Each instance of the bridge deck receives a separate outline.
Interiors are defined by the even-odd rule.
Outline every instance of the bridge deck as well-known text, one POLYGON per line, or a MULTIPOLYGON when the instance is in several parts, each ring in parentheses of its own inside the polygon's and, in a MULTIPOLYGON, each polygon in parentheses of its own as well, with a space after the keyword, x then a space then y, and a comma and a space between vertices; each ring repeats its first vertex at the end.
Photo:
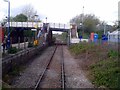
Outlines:
MULTIPOLYGON (((10 27, 24 27, 35 28, 39 27, 37 28, 43 27, 43 23, 41 22, 10 22, 10 27)), ((49 23, 49 27, 51 28, 58 29, 70 29, 70 24, 66 24, 56 23, 49 23)), ((6 27, 8 27, 8 21, 5 26, 6 27)))
MULTIPOLYGON (((43 27, 43 23, 39 22, 10 22, 10 27, 35 27, 33 28, 38 27, 43 27)), ((8 21, 5 26, 8 27, 8 21)))
POLYGON ((50 28, 59 29, 70 29, 70 25, 68 24, 55 23, 48 23, 50 24, 50 28))

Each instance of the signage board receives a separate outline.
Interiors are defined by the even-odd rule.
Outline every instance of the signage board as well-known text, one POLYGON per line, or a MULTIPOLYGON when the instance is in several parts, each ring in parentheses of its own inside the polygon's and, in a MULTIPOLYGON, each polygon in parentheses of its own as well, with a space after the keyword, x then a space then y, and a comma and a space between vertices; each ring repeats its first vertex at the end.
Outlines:
POLYGON ((31 31, 37 31, 37 29, 31 29, 31 31))

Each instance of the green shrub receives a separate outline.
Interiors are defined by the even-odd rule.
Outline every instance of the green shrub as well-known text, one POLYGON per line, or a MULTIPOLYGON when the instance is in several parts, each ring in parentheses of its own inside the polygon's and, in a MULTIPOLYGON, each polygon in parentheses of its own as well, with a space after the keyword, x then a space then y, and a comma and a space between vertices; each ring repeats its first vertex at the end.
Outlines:
POLYGON ((31 47, 33 47, 33 43, 31 42, 28 43, 28 48, 31 47))
POLYGON ((109 50, 108 55, 108 57, 113 58, 118 57, 118 51, 113 50, 109 50))
POLYGON ((89 63, 89 59, 88 62, 88 67, 90 67, 89 70, 90 74, 89 74, 91 78, 90 78, 96 86, 104 86, 110 88, 120 88, 120 69, 119 65, 120 61, 119 62, 118 58, 120 55, 118 51, 114 50, 110 50, 106 48, 104 48, 98 45, 95 45, 93 42, 92 44, 86 43, 78 43, 80 44, 75 44, 71 45, 69 49, 73 54, 78 55, 85 55, 82 53, 86 53, 86 52, 90 53, 90 60, 95 62, 94 63, 93 65, 93 63, 89 63))
POLYGON ((98 63, 91 66, 92 74, 94 76, 93 83, 97 85, 98 86, 105 86, 109 88, 120 88, 119 86, 120 72, 120 67, 118 65, 118 61, 117 60, 109 59, 107 60, 103 60, 99 62, 98 63))
POLYGON ((75 44, 70 46, 69 50, 76 55, 78 55, 82 53, 84 53, 89 50, 92 49, 94 49, 94 44, 90 44, 83 42, 84 43, 75 44))
POLYGON ((10 75, 16 76, 19 75, 20 72, 18 71, 20 71, 18 67, 16 69, 15 67, 11 73, 10 71, 10 75))
POLYGON ((18 49, 15 47, 11 47, 8 49, 8 53, 12 54, 17 53, 18 49))

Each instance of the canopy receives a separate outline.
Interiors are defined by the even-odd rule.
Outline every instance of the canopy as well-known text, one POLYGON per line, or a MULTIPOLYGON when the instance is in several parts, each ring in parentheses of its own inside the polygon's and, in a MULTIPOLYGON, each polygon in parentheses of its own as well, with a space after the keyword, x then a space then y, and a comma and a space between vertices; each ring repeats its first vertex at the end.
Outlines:
POLYGON ((108 34, 110 35, 120 35, 120 31, 118 29, 116 30, 111 33, 108 34))

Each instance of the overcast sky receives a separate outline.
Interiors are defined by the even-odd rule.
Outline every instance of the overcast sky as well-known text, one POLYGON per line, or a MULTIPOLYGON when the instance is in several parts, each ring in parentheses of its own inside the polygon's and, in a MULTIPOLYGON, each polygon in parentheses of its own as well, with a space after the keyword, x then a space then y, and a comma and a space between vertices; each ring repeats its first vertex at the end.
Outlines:
MULTIPOLYGON (((49 18, 48 19, 48 22, 68 23, 72 17, 73 17, 82 13, 83 11, 83 5, 84 7, 84 13, 87 14, 95 14, 100 20, 104 20, 105 21, 109 24, 111 24, 113 21, 118 20, 118 1, 120 1, 120 0, 10 0, 11 4, 11 16, 15 15, 21 11, 24 5, 31 4, 38 13, 43 21, 45 21, 45 17, 49 18)), ((0 20, 2 20, 6 15, 7 17, 7 11, 8 5, 4 0, 0 0, 0 20)))

